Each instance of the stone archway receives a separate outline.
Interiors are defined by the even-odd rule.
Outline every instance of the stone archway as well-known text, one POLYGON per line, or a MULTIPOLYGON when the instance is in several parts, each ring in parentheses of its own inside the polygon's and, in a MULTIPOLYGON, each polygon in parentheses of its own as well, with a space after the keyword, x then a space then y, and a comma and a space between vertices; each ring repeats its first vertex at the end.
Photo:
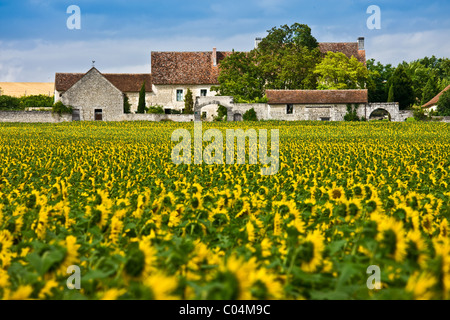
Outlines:
POLYGON ((392 115, 387 110, 382 108, 379 108, 373 111, 372 112, 367 120, 387 120, 392 121, 392 115))
POLYGON ((196 97, 196 101, 194 107, 194 115, 195 121, 202 121, 202 108, 212 105, 216 105, 217 107, 221 105, 227 108, 228 114, 227 112, 227 117, 228 121, 233 121, 233 108, 234 104, 233 97, 221 96, 215 97, 196 97))
POLYGON ((404 120, 399 108, 399 104, 397 103, 370 103, 363 106, 361 106, 357 111, 359 117, 361 118, 365 117, 368 121, 373 112, 379 109, 385 110, 385 111, 389 113, 391 122, 392 121, 402 121, 404 120))

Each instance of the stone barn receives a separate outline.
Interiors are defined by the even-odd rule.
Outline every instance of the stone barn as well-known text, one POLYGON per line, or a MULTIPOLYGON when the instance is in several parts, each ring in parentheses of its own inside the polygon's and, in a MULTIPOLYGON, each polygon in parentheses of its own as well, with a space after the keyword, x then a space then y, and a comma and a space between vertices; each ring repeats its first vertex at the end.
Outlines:
MULTIPOLYGON (((136 112, 139 98, 139 93, 145 81, 146 101, 147 106, 149 105, 152 98, 152 78, 150 74, 118 74, 100 73, 97 69, 93 68, 87 73, 56 73, 55 80, 55 102, 61 101, 64 95, 77 84, 77 88, 81 84, 80 81, 85 82, 89 79, 94 82, 99 81, 102 83, 108 82, 122 93, 122 95, 126 94, 128 96, 132 112, 136 112), (97 76, 90 74, 94 69, 97 76)), ((95 91, 98 85, 93 85, 90 90, 79 92, 81 94, 88 93, 91 95, 90 91, 95 91)), ((77 99, 87 100, 84 96, 80 96, 77 99)), ((96 95, 103 95, 103 92, 96 92, 96 95)), ((75 98, 72 92, 72 100, 75 98)))
POLYGON ((266 94, 268 99, 269 110, 268 114, 270 119, 278 120, 299 121, 305 120, 320 121, 343 121, 347 111, 347 105, 351 104, 357 107, 364 110, 368 102, 368 90, 266 90, 266 94))

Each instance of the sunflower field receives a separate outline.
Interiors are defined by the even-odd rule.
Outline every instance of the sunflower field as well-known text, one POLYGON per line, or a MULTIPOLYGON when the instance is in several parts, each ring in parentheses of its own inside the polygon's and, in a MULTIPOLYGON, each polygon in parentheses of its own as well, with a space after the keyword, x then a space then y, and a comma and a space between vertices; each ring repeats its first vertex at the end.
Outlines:
POLYGON ((450 126, 444 123, 324 123, 305 122, 205 123, 202 129, 280 129, 280 169, 275 176, 260 176, 260 165, 175 165, 171 159, 173 130, 183 128, 193 131, 193 124, 137 122, 123 123, 97 123, 84 122, 59 124, 0 124, 0 299, 118 299, 193 300, 384 299, 450 299, 450 126), (81 289, 71 289, 67 286, 71 265, 81 270, 81 289), (369 289, 370 265, 380 269, 379 289, 369 289))

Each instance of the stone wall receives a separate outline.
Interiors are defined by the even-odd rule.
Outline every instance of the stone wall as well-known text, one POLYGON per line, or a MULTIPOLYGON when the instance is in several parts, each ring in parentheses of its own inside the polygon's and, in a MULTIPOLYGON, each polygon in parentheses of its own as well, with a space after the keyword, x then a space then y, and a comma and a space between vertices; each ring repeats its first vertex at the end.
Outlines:
POLYGON ((155 114, 125 114, 113 121, 152 121, 157 122, 164 121, 185 122, 189 122, 194 121, 194 115, 187 115, 183 114, 177 115, 155 114))
POLYGON ((148 105, 161 105, 169 109, 173 109, 180 110, 184 109, 185 104, 184 101, 177 101, 177 90, 182 88, 183 92, 183 96, 185 96, 188 88, 193 92, 194 103, 196 97, 200 97, 201 94, 201 90, 207 90, 207 97, 211 97, 215 96, 215 92, 211 91, 211 85, 153 85, 153 92, 150 97, 148 101, 148 105))
POLYGON ((5 122, 28 123, 55 123, 72 121, 72 115, 63 114, 62 116, 57 115, 59 114, 54 114, 50 111, 0 111, 0 122, 5 122))
POLYGON ((95 120, 95 110, 98 109, 102 110, 102 119, 105 121, 113 121, 122 115, 123 115, 123 93, 113 85, 100 73, 94 68, 93 68, 80 80, 61 96, 61 100, 63 104, 72 106, 75 109, 80 109, 80 116, 82 121, 91 121, 95 120))

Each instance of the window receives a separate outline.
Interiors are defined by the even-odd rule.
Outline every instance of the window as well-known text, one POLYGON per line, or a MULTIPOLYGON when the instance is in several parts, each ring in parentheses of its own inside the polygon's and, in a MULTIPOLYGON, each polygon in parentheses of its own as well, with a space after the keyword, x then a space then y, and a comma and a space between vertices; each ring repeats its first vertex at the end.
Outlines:
POLYGON ((205 97, 207 96, 207 89, 201 89, 200 94, 200 96, 205 97))
POLYGON ((293 114, 294 109, 294 105, 292 104, 287 104, 286 113, 289 114, 293 114))
POLYGON ((79 121, 81 120, 80 113, 80 109, 73 109, 72 117, 72 121, 79 121))
POLYGON ((331 121, 331 118, 327 117, 323 117, 322 116, 321 121, 331 121))
POLYGON ((95 121, 101 121, 103 120, 102 109, 95 109, 95 121))
POLYGON ((182 101, 184 100, 183 94, 183 90, 182 89, 178 89, 176 94, 177 96, 177 101, 181 102, 182 101))

